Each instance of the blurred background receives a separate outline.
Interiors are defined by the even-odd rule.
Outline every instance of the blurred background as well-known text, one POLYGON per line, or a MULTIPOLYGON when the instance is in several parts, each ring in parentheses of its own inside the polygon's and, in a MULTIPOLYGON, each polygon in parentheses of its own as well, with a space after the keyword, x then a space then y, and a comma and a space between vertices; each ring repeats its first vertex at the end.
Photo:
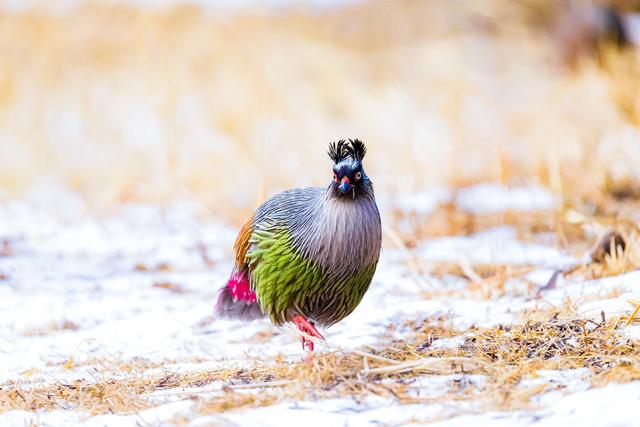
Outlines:
POLYGON ((327 1, 101 0, 10 0, 0 2, 0 198, 27 197, 35 192, 52 207, 63 200, 43 196, 61 188, 80 195, 82 209, 102 210, 123 202, 166 203, 176 200, 197 200, 209 212, 235 224, 270 194, 288 187, 326 184, 331 179, 330 162, 325 154, 328 142, 342 138, 360 138, 370 146, 366 165, 382 201, 436 187, 455 187, 480 182, 500 182, 506 185, 540 185, 548 187, 566 204, 584 204, 607 191, 636 197, 640 160, 640 21, 637 1, 474 0, 470 1, 327 1))

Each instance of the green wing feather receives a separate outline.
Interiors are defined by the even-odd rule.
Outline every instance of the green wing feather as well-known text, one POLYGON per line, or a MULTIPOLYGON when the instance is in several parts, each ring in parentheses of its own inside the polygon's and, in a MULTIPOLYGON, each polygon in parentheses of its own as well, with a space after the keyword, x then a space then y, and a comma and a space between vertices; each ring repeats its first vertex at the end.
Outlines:
POLYGON ((263 311, 278 325, 290 320, 292 315, 301 314, 312 318, 324 325, 330 325, 349 315, 360 302, 370 283, 376 268, 375 264, 356 274, 343 278, 333 278, 310 260, 304 259, 294 246, 292 235, 283 227, 272 226, 268 228, 256 227, 250 237, 250 248, 246 257, 249 267, 251 284, 263 311))

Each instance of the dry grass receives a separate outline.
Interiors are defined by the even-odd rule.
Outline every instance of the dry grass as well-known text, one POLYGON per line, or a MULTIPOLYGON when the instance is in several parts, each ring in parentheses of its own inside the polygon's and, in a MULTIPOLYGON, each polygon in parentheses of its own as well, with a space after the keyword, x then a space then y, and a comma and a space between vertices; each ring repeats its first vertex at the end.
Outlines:
POLYGON ((360 136, 371 145, 367 166, 381 194, 418 190, 438 184, 459 185, 483 180, 545 183, 570 203, 579 203, 604 186, 607 176, 637 178, 637 130, 628 126, 637 116, 631 83, 638 70, 630 52, 623 58, 611 50, 605 67, 587 59, 575 73, 562 69, 549 28, 535 23, 549 18, 556 8, 538 1, 512 3, 488 0, 481 6, 456 2, 372 2, 324 13, 309 13, 302 9, 276 14, 257 9, 226 17, 191 7, 141 10, 122 5, 88 4, 64 14, 48 14, 38 10, 0 15, 0 155, 3 159, 0 184, 9 194, 20 194, 46 176, 77 190, 94 205, 107 206, 120 201, 164 201, 194 196, 214 212, 234 221, 271 192, 293 186, 325 184, 329 176, 325 145, 335 138, 360 136))
MULTIPOLYGON (((481 400, 487 406, 502 409, 529 408, 531 396, 548 391, 546 387, 529 387, 522 380, 535 378, 537 370, 588 369, 588 380, 595 386, 640 379, 640 343, 625 337, 619 330, 627 322, 634 321, 632 313, 624 319, 618 318, 595 321, 578 317, 569 304, 560 311, 539 311, 527 313, 522 323, 486 328, 454 329, 448 318, 406 323, 411 333, 401 340, 389 339, 380 345, 381 350, 352 351, 338 350, 318 354, 309 362, 290 362, 256 363, 252 368, 234 368, 197 372, 186 374, 136 375, 119 379, 88 380, 42 385, 19 382, 6 383, 0 386, 0 410, 23 409, 33 411, 43 409, 66 409, 83 410, 92 414, 111 413, 129 413, 158 405, 169 399, 194 399, 199 413, 215 413, 247 406, 264 406, 288 399, 311 400, 349 396, 357 400, 377 395, 397 400, 401 404, 431 401, 481 400), (486 382, 461 386, 453 382, 441 395, 420 397, 412 383, 414 379, 426 375, 445 375, 449 374, 478 374, 486 377, 486 382), (462 337, 461 344, 435 348, 434 341, 462 337)), ((144 371, 142 364, 137 371, 144 371)))

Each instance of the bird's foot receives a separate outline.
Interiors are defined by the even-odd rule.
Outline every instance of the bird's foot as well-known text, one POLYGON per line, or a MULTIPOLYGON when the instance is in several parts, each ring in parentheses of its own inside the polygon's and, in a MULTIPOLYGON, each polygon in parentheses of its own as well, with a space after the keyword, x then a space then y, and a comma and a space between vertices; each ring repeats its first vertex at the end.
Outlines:
MULTIPOLYGON (((293 317, 293 321, 297 328, 302 332, 312 337, 318 338, 322 340, 326 340, 318 331, 312 322, 307 319, 302 315, 298 315, 293 317)), ((301 340, 302 346, 304 350, 308 350, 310 353, 314 351, 314 342, 310 340, 304 336, 301 336, 301 340)))
POLYGON ((301 337, 301 342, 303 350, 307 350, 311 355, 314 351, 314 342, 305 338, 306 337, 301 337))

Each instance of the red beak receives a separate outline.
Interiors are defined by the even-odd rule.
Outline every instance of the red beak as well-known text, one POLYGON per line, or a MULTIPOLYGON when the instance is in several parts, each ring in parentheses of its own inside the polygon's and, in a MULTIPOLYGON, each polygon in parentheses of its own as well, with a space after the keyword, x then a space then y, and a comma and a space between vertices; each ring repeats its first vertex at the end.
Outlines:
POLYGON ((345 176, 346 177, 343 177, 340 184, 338 188, 339 188, 342 193, 347 193, 350 189, 351 187, 349 178, 345 176))

